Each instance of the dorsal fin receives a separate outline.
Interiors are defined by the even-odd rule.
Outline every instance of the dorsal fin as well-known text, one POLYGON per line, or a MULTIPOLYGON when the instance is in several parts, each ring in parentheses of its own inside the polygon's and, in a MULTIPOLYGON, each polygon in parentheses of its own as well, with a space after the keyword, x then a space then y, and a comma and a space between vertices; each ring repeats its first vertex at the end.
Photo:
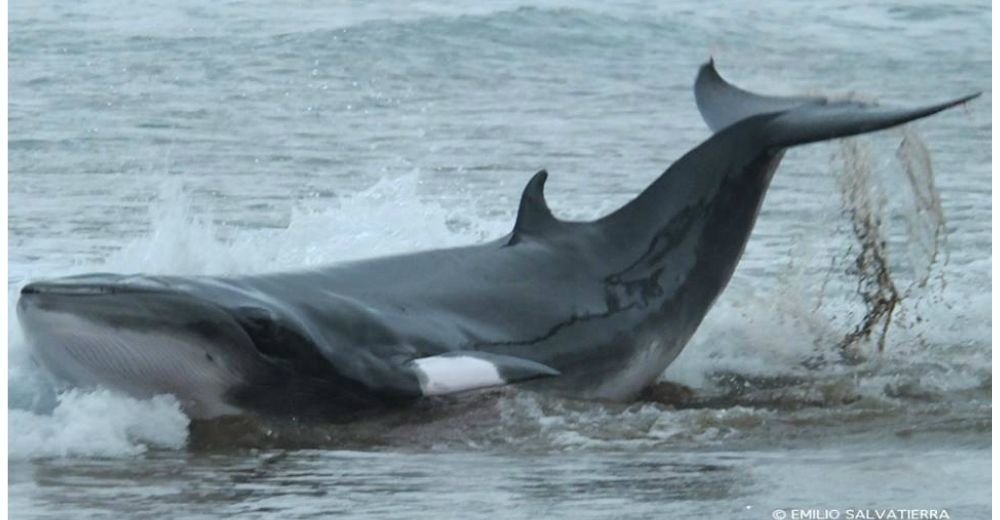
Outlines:
POLYGON ((524 189, 522 195, 514 228, 508 245, 516 244, 528 236, 537 236, 556 227, 560 223, 553 215, 547 204, 544 195, 544 185, 548 175, 544 168, 533 176, 524 189))

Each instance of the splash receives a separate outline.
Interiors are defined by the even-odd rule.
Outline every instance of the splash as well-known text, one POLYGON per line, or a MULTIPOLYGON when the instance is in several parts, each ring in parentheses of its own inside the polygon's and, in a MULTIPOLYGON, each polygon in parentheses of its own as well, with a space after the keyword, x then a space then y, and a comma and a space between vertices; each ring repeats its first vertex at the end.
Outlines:
POLYGON ((181 180, 168 178, 164 181, 159 198, 150 210, 151 232, 134 240, 108 257, 101 268, 111 271, 193 275, 242 274, 291 269, 400 253, 433 245, 443 247, 481 241, 486 237, 507 231, 496 223, 475 219, 466 207, 445 208, 435 203, 422 201, 420 195, 422 184, 418 170, 392 179, 381 179, 369 188, 337 199, 309 200, 292 209, 287 226, 277 229, 233 229, 196 214, 181 180))
MULTIPOLYGON (((231 229, 197 213, 182 178, 165 178, 157 200, 149 210, 150 232, 135 239, 111 254, 100 264, 77 262, 70 268, 49 273, 32 273, 38 277, 67 275, 73 272, 102 271, 186 274, 230 274, 269 271, 397 253, 434 245, 445 246, 481 241, 484 237, 502 234, 508 223, 477 220, 467 207, 443 208, 440 204, 421 202, 419 171, 398 178, 380 180, 370 188, 332 201, 327 199, 293 209, 287 226, 280 229, 231 229)), ((20 288, 12 287, 8 293, 9 323, 9 361, 8 374, 11 458, 28 458, 70 456, 133 456, 154 448, 182 448, 188 440, 188 422, 174 400, 163 396, 150 400, 137 400, 104 391, 58 393, 44 372, 34 364, 13 313, 20 288)))
POLYGON ((729 409, 736 407, 779 410, 800 423, 867 420, 892 422, 901 413, 924 409, 929 413, 975 413, 976 401, 989 395, 989 346, 981 342, 989 323, 987 298, 976 295, 975 273, 948 271, 949 285, 944 284, 947 255, 944 217, 927 150, 917 133, 903 128, 895 160, 877 162, 868 147, 885 145, 877 139, 849 140, 839 143, 832 170, 842 199, 812 228, 798 235, 788 253, 768 254, 772 275, 764 278, 739 271, 680 357, 664 373, 665 382, 648 391, 643 399, 677 410, 729 409), (930 322, 921 315, 934 314, 930 322))
POLYGON ((854 258, 846 273, 856 279, 856 293, 867 310, 862 319, 837 345, 843 360, 858 363, 864 358, 861 346, 864 342, 874 340, 878 352, 883 352, 893 320, 904 299, 915 297, 927 286, 940 255, 945 249, 945 221, 939 193, 935 186, 929 151, 918 134, 912 129, 904 128, 896 156, 902 171, 901 179, 889 179, 876 168, 869 148, 858 139, 845 139, 840 142, 839 156, 843 166, 837 173, 843 212, 849 220, 854 240, 846 255, 854 258), (894 251, 893 230, 890 224, 896 215, 905 221, 905 254, 894 251), (903 259, 895 266, 909 269, 910 281, 903 281, 904 273, 894 271, 890 256, 903 259), (900 208, 890 211, 890 192, 895 194, 900 208), (885 187, 890 184, 894 187, 891 191, 885 187))
POLYGON ((886 216, 885 210, 886 204, 884 195, 875 180, 870 153, 857 139, 846 139, 841 142, 840 152, 845 167, 836 175, 843 200, 844 212, 850 221, 856 244, 852 245, 850 253, 857 247, 852 266, 846 272, 857 278, 856 291, 866 308, 863 320, 837 344, 844 361, 861 362, 860 343, 875 334, 878 352, 884 351, 885 341, 896 308, 902 299, 890 269, 888 247, 883 226, 886 216))
POLYGON ((149 400, 138 400, 105 391, 86 392, 70 391, 59 396, 55 409, 48 415, 18 409, 9 410, 9 451, 11 459, 77 456, 134 456, 152 449, 180 449, 186 444, 188 420, 173 397, 159 396, 149 400))
POLYGON ((896 153, 897 158, 902 167, 907 181, 904 185, 909 188, 911 206, 910 210, 901 212, 906 219, 909 252, 908 256, 914 269, 914 280, 910 290, 922 289, 926 287, 932 276, 934 267, 939 261, 942 253, 947 253, 947 245, 946 224, 940 194, 936 187, 930 153, 921 136, 915 130, 904 126, 900 131, 902 139, 896 153))

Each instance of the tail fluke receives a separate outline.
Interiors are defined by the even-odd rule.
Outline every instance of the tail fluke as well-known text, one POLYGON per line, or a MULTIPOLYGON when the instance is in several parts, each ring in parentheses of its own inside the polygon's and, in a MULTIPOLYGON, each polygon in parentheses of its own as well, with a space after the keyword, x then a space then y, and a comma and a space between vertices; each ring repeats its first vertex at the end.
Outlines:
POLYGON ((913 109, 900 109, 852 101, 831 101, 821 97, 780 97, 759 95, 739 88, 727 82, 718 73, 712 60, 701 67, 695 82, 695 99, 703 118, 710 128, 715 132, 751 117, 773 115, 770 119, 763 123, 757 133, 765 137, 769 147, 782 148, 879 130, 906 123, 966 102, 981 95, 977 93, 939 104, 913 109))
POLYGON ((778 97, 758 95, 731 85, 720 77, 711 61, 701 68, 695 83, 695 93, 699 111, 715 134, 679 159, 634 200, 599 221, 609 235, 634 237, 636 230, 647 229, 653 223, 670 222, 679 215, 686 214, 718 197, 718 191, 724 186, 755 177, 765 184, 777 166, 783 149, 798 145, 870 132, 903 124, 966 102, 981 94, 977 93, 943 103, 914 109, 900 109, 850 101, 832 101, 818 97, 778 97))
POLYGON ((798 107, 825 104, 827 99, 819 97, 784 97, 759 95, 740 88, 725 81, 719 74, 714 65, 714 60, 710 60, 699 69, 694 88, 696 103, 703 119, 714 133, 748 117, 765 114, 784 112, 798 107))
POLYGON ((914 120, 922 118, 961 104, 978 97, 980 92, 942 103, 913 109, 902 109, 855 102, 839 102, 822 105, 808 105, 796 108, 780 114, 765 124, 762 130, 772 147, 783 148, 825 140, 865 133, 901 125, 914 120))

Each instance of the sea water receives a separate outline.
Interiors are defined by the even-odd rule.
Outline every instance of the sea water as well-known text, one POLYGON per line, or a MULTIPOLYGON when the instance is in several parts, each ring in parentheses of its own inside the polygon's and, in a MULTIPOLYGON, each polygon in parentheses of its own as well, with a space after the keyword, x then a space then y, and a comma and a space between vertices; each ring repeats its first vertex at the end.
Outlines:
POLYGON ((250 517, 382 517, 763 518, 903 509, 945 512, 952 518, 985 517, 990 511, 991 397, 990 6, 987 2, 770 2, 727 4, 695 2, 543 2, 529 8, 516 2, 277 3, 14 0, 9 10, 9 308, 27 280, 91 271, 224 274, 291 269, 383 254, 482 242, 510 231, 521 188, 537 169, 549 169, 547 195, 559 218, 593 219, 630 200, 674 160, 709 135, 695 108, 691 88, 697 67, 713 55, 723 76, 765 93, 846 96, 900 105, 923 104, 982 90, 982 99, 900 130, 792 150, 778 171, 741 265, 689 346, 661 378, 686 389, 667 397, 620 405, 574 402, 505 390, 465 396, 361 424, 334 426, 225 421, 192 424, 169 395, 142 402, 105 391, 59 391, 33 361, 11 311, 8 338, 9 513, 13 518, 250 517), (863 296, 896 294, 890 325, 883 314, 867 338, 845 342, 874 312, 863 296), (862 254, 876 254, 894 289, 876 272, 856 268, 862 254))

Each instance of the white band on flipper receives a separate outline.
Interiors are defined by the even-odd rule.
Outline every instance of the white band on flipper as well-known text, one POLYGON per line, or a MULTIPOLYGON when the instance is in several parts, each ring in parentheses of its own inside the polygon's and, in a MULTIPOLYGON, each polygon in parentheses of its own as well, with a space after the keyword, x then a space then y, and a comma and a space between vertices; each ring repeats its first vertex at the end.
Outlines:
POLYGON ((418 375, 423 394, 429 396, 440 395, 482 388, 505 385, 507 381, 502 378, 496 365, 490 361, 470 356, 432 356, 412 361, 418 375))

